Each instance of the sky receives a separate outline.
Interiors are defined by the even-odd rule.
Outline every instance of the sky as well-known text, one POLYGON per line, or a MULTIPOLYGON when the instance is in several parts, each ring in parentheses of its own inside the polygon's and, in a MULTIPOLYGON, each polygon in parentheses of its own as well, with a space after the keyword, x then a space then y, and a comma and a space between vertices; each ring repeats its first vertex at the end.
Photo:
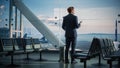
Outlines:
POLYGON ((81 9, 84 8, 82 9, 89 8, 97 8, 101 7, 99 8, 104 7, 113 7, 120 8, 120 0, 28 0, 30 1, 27 0, 23 0, 24 3, 28 6, 29 6, 29 7, 31 10, 37 12, 35 13, 43 14, 49 16, 47 15, 51 15, 54 13, 52 13, 54 8, 66 8, 70 6, 75 6, 73 7, 81 9))
MULTIPOLYGON (((116 19, 118 19, 120 18, 116 15, 120 14, 120 0, 28 0, 30 1, 26 0, 23 0, 23 1, 28 8, 38 17, 41 19, 49 19, 54 20, 54 17, 57 16, 61 18, 61 20, 63 16, 67 15, 66 9, 70 6, 74 6, 76 11, 75 10, 75 15, 77 15, 79 19, 79 21, 82 20, 83 22, 80 29, 78 29, 78 33, 84 33, 82 34, 87 33, 112 33, 113 35, 115 28, 115 23, 116 19), (57 9, 59 10, 54 10, 57 9)), ((47 26, 53 31, 58 31, 59 28, 58 28, 54 26, 54 29, 53 26, 47 26)), ((120 29, 120 24, 118 24, 118 29, 120 29)), ((62 24, 62 21, 59 21, 60 24, 62 24)), ((118 31, 119 32, 120 34, 120 31, 118 31)))

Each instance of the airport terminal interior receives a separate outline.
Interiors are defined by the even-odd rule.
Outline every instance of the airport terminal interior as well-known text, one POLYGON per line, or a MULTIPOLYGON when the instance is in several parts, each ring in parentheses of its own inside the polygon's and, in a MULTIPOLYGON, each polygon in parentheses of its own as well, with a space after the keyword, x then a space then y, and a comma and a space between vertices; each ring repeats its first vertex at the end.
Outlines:
POLYGON ((118 0, 0 0, 0 68, 120 68, 120 1, 118 0), (77 63, 72 63, 70 62, 71 58, 70 53, 71 53, 71 49, 70 47, 68 58, 69 56, 69 63, 65 63, 65 31, 62 29, 63 17, 67 15, 67 8, 71 6, 74 6, 75 10, 75 14, 78 18, 78 22, 82 22, 80 28, 76 29, 77 31, 77 38, 76 42, 74 58, 77 63))

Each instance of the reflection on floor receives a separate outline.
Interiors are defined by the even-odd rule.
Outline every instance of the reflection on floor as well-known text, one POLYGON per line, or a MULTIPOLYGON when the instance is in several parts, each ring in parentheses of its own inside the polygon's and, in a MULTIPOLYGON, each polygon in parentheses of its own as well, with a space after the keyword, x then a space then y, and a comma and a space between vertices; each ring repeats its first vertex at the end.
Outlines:
MULTIPOLYGON (((62 62, 58 62, 59 58, 59 56, 58 52, 51 52, 49 53, 44 53, 42 54, 42 58, 46 60, 44 61, 38 61, 39 57, 39 54, 37 53, 30 54, 30 58, 32 59, 28 60, 24 60, 26 57, 26 55, 16 55, 14 59, 14 63, 18 65, 20 65, 14 68, 84 68, 83 65, 83 63, 79 62, 78 58, 76 61, 79 63, 74 64, 72 64, 68 63, 70 64, 65 64, 62 62)), ((102 60, 102 65, 100 66, 97 65, 98 61, 98 57, 95 58, 87 61, 87 68, 109 68, 109 67, 106 61, 104 60, 102 60)), ((4 57, 0 57, 0 68, 10 68, 10 66, 8 66, 10 63, 10 56, 2 56, 4 57)), ((120 66, 118 66, 116 61, 114 61, 113 64, 113 68, 120 68, 120 66)), ((13 68, 12 66, 11 68, 13 68)))

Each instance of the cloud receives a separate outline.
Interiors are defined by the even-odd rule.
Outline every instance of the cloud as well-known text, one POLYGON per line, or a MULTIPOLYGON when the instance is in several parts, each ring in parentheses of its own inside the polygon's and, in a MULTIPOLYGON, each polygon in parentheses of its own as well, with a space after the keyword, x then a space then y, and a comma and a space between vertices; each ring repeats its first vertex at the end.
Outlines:
MULTIPOLYGON (((83 9, 79 10, 79 12, 76 12, 76 16, 77 14, 79 18, 84 19, 99 19, 97 20, 102 19, 115 19, 117 15, 118 11, 116 8, 106 7, 104 8, 95 8, 83 9)), ((78 11, 78 9, 76 10, 78 11)))
POLYGON ((49 18, 48 16, 42 15, 37 15, 37 17, 41 20, 45 20, 49 18))
POLYGON ((4 9, 5 7, 5 5, 0 5, 0 9, 4 9))
POLYGON ((51 18, 46 19, 49 21, 57 21, 59 19, 51 18))
POLYGON ((43 15, 37 15, 37 17, 41 20, 51 21, 55 21, 59 19, 57 18, 51 17, 43 15))

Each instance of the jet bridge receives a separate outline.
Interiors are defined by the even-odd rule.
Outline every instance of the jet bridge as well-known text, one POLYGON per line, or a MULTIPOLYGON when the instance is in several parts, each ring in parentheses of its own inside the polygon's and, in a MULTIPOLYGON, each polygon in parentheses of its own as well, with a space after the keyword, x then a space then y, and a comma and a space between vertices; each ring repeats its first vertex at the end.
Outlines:
POLYGON ((50 30, 42 21, 37 18, 37 15, 36 17, 34 13, 33 15, 33 11, 32 13, 29 8, 20 0, 13 0, 14 4, 19 10, 30 22, 42 35, 46 37, 51 44, 58 48, 65 45, 60 39, 56 37, 52 31, 50 31, 50 30))

